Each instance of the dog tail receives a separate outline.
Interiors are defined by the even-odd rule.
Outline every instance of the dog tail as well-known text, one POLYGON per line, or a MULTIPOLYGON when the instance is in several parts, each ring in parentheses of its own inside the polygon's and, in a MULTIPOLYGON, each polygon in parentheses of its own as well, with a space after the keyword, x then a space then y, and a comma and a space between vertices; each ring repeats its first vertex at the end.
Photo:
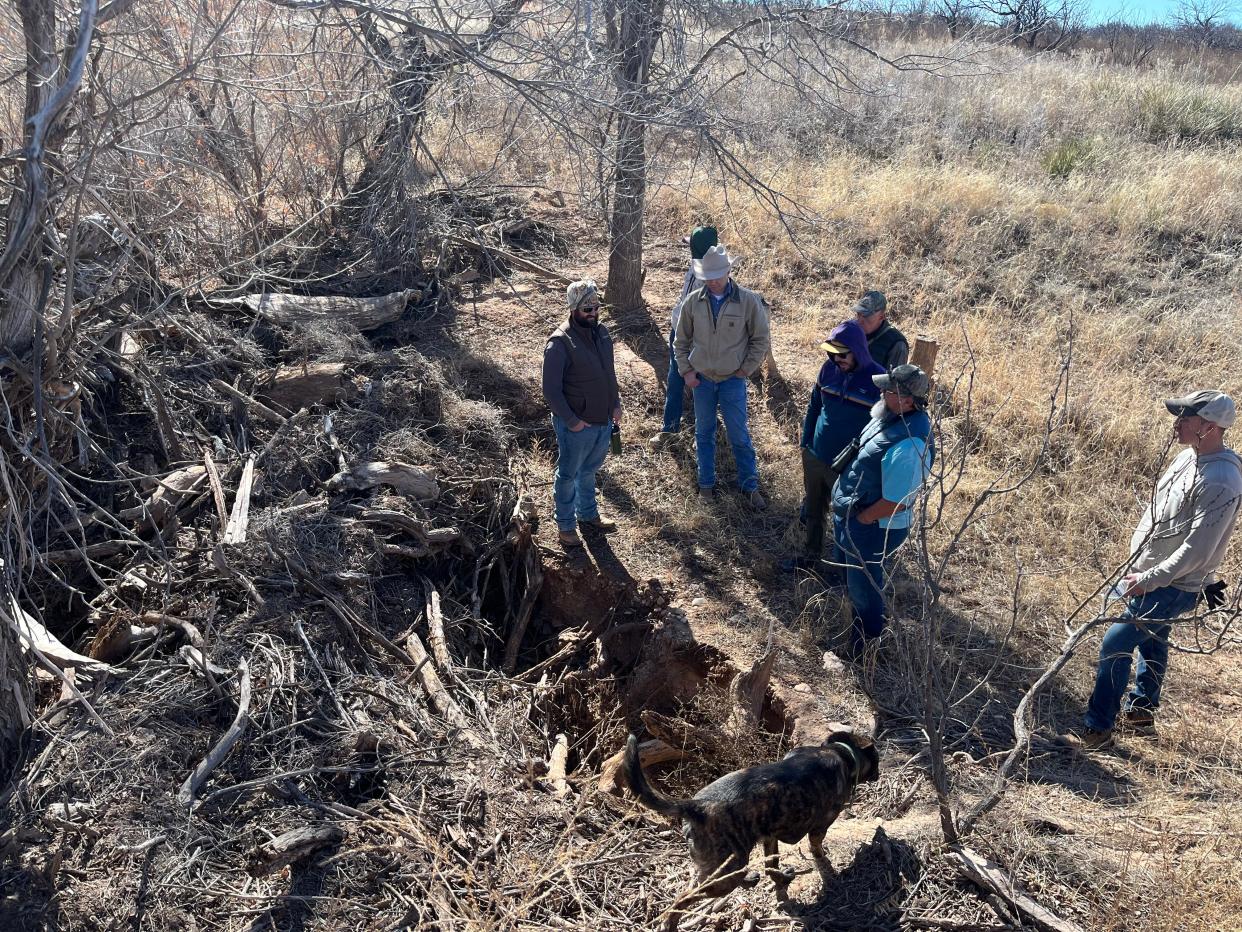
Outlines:
POLYGON ((629 787, 644 805, 665 816, 682 818, 686 815, 691 800, 677 800, 654 788, 649 784, 643 770, 638 750, 638 741, 635 735, 630 734, 627 741, 624 760, 629 787))

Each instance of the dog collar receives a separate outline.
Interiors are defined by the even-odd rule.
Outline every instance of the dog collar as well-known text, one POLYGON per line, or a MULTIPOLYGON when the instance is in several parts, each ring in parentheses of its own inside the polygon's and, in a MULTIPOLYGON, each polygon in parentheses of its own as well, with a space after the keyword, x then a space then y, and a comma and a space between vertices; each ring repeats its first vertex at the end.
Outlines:
POLYGON ((839 741, 834 741, 829 743, 830 747, 834 746, 845 750, 852 761, 855 769, 855 782, 857 782, 861 775, 861 761, 855 749, 847 743, 839 741))

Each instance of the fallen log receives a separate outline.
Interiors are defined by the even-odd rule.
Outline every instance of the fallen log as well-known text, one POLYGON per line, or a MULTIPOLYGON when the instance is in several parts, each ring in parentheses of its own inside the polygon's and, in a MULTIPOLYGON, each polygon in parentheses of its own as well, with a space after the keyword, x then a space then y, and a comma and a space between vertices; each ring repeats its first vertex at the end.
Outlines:
POLYGON ((338 473, 328 481, 331 488, 346 488, 354 490, 366 490, 378 485, 388 485, 421 501, 435 501, 439 495, 439 487, 433 475, 423 468, 397 461, 377 461, 356 464, 349 469, 338 473))
POLYGON ((337 362, 278 367, 270 381, 257 392, 259 398, 291 411, 318 404, 325 405, 335 403, 340 397, 353 395, 354 385, 345 375, 345 364, 337 362))
POLYGON ((439 592, 431 582, 425 578, 422 580, 425 594, 425 614, 428 626, 428 638, 437 666, 446 673, 452 670, 452 661, 447 649, 439 592))
POLYGON ((291 830, 251 850, 246 857, 248 873, 254 877, 262 877, 286 866, 299 863, 308 859, 322 849, 339 843, 345 835, 338 827, 330 825, 318 826, 309 826, 291 830))
POLYGON ((989 892, 997 895, 1010 907, 1028 918, 1038 926, 1051 932, 1084 932, 1081 926, 1058 916, 1018 889, 1011 874, 972 849, 958 845, 949 849, 948 856, 954 868, 967 879, 989 892))
POLYGON ((430 661, 430 657, 418 635, 411 631, 406 636, 405 646, 410 658, 415 664, 415 672, 420 684, 432 705, 451 725, 459 729, 470 744, 476 747, 482 747, 482 742, 470 726, 468 720, 458 704, 447 691, 430 661))
POLYGON ((423 292, 417 289, 407 289, 377 297, 361 298, 345 296, 303 296, 274 293, 252 294, 237 298, 212 301, 218 305, 241 305, 274 323, 292 326, 303 326, 316 323, 346 321, 363 333, 399 319, 410 302, 422 300, 423 292))
MULTIPOLYGON (((629 787, 624 765, 625 752, 624 748, 603 762, 598 781, 598 790, 611 795, 619 795, 622 789, 629 787)), ((650 739, 639 744, 638 751, 641 765, 645 768, 659 764, 683 760, 690 755, 685 751, 674 747, 659 739, 650 739)))

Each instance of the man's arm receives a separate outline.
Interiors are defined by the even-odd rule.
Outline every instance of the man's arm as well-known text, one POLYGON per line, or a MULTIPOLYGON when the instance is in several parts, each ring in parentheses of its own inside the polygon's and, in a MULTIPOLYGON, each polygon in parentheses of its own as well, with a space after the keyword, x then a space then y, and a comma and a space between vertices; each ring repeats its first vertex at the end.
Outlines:
POLYGON ((1190 527, 1179 547, 1166 559, 1136 576, 1134 582, 1137 591, 1146 592, 1169 585, 1178 579, 1204 569, 1209 561, 1216 553, 1224 537, 1230 530, 1239 506, 1238 493, 1229 487, 1219 484, 1204 484, 1196 497, 1195 510, 1190 522, 1190 527))
POLYGON ((822 410, 822 400, 821 387, 818 379, 812 391, 804 421, 800 446, 810 449, 812 442, 816 423, 822 410))
POLYGON ((747 351, 739 370, 744 377, 750 377, 763 363, 770 351, 770 325, 767 303, 757 295, 748 325, 750 340, 747 351))
POLYGON ((886 368, 890 373, 895 367, 908 363, 910 350, 908 341, 903 338, 894 344, 890 350, 886 368))
POLYGON ((691 370, 689 355, 693 340, 693 306, 687 297, 681 302, 674 342, 674 356, 677 364, 678 370, 683 376, 691 370))
POLYGON ((544 396, 552 412, 566 422, 569 427, 574 428, 582 421, 570 407, 563 390, 563 379, 568 363, 568 357, 559 340, 549 340, 545 346, 542 371, 542 386, 544 396))

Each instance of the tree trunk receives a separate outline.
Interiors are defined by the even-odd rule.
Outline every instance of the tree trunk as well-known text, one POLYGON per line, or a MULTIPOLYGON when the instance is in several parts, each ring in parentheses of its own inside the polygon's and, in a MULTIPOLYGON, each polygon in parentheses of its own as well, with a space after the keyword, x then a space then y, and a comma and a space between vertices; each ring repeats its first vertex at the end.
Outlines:
MULTIPOLYGON (((22 167, 6 211, 6 238, 2 252, 10 265, 0 272, 0 350, 19 357, 29 352, 34 339, 34 322, 40 298, 42 276, 40 270, 42 248, 37 228, 43 225, 45 213, 44 192, 37 189, 44 183, 42 176, 27 165, 22 167), (36 231, 27 235, 22 230, 33 223, 36 231), (17 243, 24 236, 24 244, 17 243)), ((35 131, 31 119, 49 103, 54 93, 60 65, 55 38, 56 24, 54 4, 33 0, 18 0, 26 48, 26 93, 23 127, 24 152, 29 157, 35 131)))
POLYGON ((642 258, 646 181, 645 140, 650 62, 663 28, 664 0, 619 0, 609 18, 609 42, 617 58, 616 79, 618 94, 614 109, 617 115, 616 160, 613 206, 610 222, 610 248, 607 299, 617 310, 628 310, 642 306, 642 258))

